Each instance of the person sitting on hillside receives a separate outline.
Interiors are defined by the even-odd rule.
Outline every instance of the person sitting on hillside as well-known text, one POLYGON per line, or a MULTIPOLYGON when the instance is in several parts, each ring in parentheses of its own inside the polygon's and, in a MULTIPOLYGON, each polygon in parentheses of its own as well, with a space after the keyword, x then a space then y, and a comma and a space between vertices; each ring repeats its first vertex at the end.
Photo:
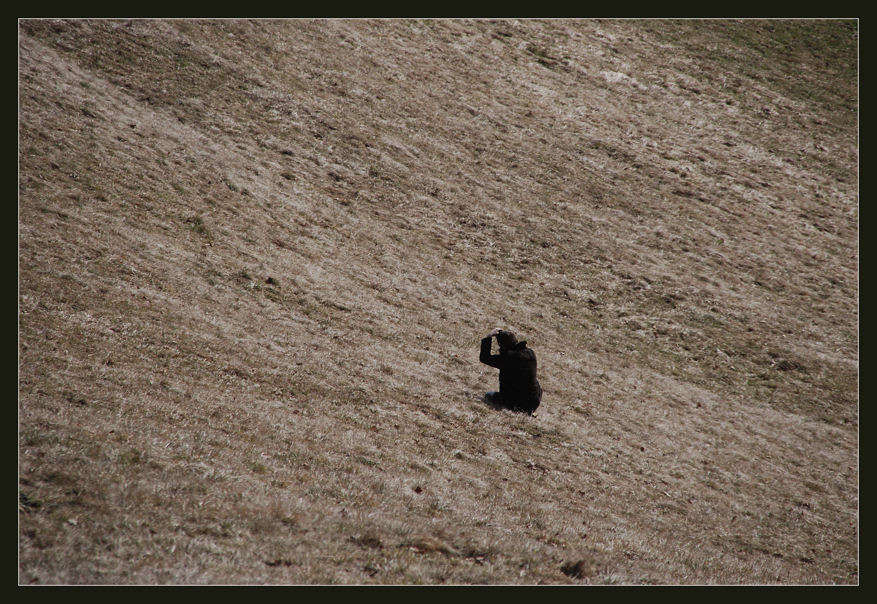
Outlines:
POLYGON ((499 392, 486 392, 485 400, 488 404, 532 415, 541 402, 542 389, 537 379, 537 363, 534 351, 527 347, 526 341, 518 342, 515 333, 497 328, 493 330, 481 340, 480 362, 499 369, 499 392), (492 337, 496 337, 499 348, 499 355, 491 355, 492 337))

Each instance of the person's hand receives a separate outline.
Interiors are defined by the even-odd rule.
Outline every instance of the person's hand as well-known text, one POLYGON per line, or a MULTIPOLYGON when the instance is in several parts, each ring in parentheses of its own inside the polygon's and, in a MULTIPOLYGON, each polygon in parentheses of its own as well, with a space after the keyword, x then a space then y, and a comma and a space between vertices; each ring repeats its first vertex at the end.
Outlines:
POLYGON ((501 328, 494 328, 488 335, 488 337, 493 337, 497 335, 503 331, 501 328))

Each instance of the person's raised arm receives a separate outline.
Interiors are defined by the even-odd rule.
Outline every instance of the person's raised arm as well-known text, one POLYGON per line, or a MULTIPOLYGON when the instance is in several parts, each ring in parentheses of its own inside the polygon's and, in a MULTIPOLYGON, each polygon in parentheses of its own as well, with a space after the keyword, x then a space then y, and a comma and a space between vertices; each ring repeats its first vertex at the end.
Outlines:
POLYGON ((481 347, 479 361, 488 365, 497 368, 499 367, 499 355, 491 355, 491 350, 492 338, 500 332, 503 331, 499 328, 495 328, 486 336, 481 341, 481 347))

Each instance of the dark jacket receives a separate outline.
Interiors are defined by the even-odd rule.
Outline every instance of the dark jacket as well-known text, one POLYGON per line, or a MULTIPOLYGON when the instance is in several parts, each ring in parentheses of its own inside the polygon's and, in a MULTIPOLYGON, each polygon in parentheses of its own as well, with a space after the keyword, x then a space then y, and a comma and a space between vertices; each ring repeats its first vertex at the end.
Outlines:
POLYGON ((537 363, 534 351, 526 347, 526 341, 519 342, 510 349, 500 349, 500 354, 491 356, 491 337, 486 337, 481 340, 480 362, 499 369, 499 392, 497 396, 500 403, 507 407, 532 413, 541 403, 542 389, 537 379, 537 363))

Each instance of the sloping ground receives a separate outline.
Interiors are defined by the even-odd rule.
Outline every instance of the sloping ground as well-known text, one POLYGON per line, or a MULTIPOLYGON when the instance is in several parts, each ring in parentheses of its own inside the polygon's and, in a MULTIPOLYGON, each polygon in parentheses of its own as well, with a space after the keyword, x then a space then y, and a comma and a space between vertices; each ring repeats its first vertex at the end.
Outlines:
POLYGON ((858 583, 857 23, 848 21, 25 21, 20 22, 19 375, 20 583, 858 583), (486 408, 479 395, 497 384, 495 372, 477 362, 478 340, 496 324, 516 330, 538 353, 544 404, 533 418, 486 408))

